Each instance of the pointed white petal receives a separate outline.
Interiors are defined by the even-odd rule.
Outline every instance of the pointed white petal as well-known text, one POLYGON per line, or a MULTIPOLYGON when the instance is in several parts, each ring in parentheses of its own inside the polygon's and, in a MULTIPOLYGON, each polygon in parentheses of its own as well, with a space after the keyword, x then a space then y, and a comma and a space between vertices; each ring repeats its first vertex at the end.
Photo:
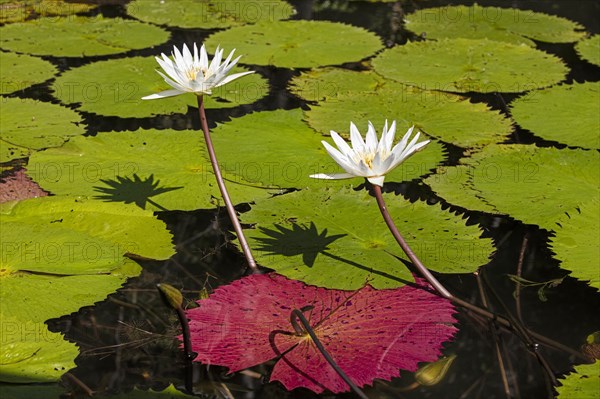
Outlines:
POLYGON ((331 174, 326 174, 320 173, 322 174, 313 174, 308 177, 319 179, 335 180, 336 179, 344 179, 356 177, 355 175, 347 173, 331 174))
POLYGON ((403 137, 401 141, 392 148, 391 152, 398 155, 403 152, 409 139, 411 134, 412 134, 413 128, 412 126, 403 137))
POLYGON ((366 145, 367 151, 371 152, 376 150, 378 145, 378 143, 375 129, 373 125, 369 120, 368 122, 368 129, 366 135, 366 145))
POLYGON ((353 150, 357 152, 361 152, 364 150, 365 144, 356 126, 353 122, 350 122, 350 136, 353 150))
POLYGON ((201 68, 207 69, 208 67, 208 57, 206 49, 204 43, 201 47, 200 54, 200 65, 203 67, 201 68))
MULTIPOLYGON (((387 152, 391 152, 392 147, 395 136, 396 128, 396 121, 394 120, 389 128, 385 136, 385 140, 382 136, 382 141, 385 141, 385 149, 387 152)), ((387 126, 387 119, 386 121, 386 128, 387 126)))
POLYGON ((243 76, 254 73, 256 71, 249 71, 247 72, 239 73, 231 75, 228 76, 219 83, 214 86, 214 87, 218 87, 225 84, 230 82, 243 76))
POLYGON ((347 156, 352 153, 352 149, 340 135, 336 132, 332 130, 330 134, 335 143, 340 151, 347 156))
POLYGON ((322 142, 325 148, 328 153, 340 167, 341 167, 348 173, 354 174, 358 171, 356 165, 349 161, 348 157, 347 157, 328 143, 322 140, 322 142))
POLYGON ((164 91, 154 94, 148 96, 142 97, 142 100, 148 100, 157 99, 175 96, 181 94, 186 93, 179 90, 173 89, 175 90, 168 90, 164 91))

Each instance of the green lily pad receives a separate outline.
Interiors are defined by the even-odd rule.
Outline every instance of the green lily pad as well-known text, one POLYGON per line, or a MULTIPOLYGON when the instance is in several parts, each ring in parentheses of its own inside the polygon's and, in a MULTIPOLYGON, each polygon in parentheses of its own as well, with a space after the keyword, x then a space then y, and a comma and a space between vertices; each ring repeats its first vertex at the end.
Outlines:
MULTIPOLYGON (((70 195, 81 195, 108 201, 133 203, 143 209, 162 210, 189 210, 201 208, 214 208, 220 195, 204 143, 201 132, 197 131, 153 130, 139 130, 134 132, 115 132, 101 133, 93 137, 75 137, 62 147, 36 153, 30 158, 27 173, 44 189, 55 194, 70 195)), ((266 190, 252 187, 247 182, 232 176, 227 187, 234 203, 250 202, 257 198, 265 197, 270 195, 266 190)))
POLYGON ((597 81, 567 85, 561 85, 538 91, 531 92, 517 99, 511 103, 511 113, 516 122, 524 128, 547 140, 551 140, 573 146, 596 149, 600 147, 600 121, 598 104, 600 104, 600 85, 597 81))
MULTIPOLYGON (((131 57, 126 59, 100 61, 69 70, 56 79, 52 86, 55 96, 67 104, 79 104, 79 109, 96 114, 125 117, 148 117, 156 115, 187 112, 189 106, 197 107, 196 95, 188 94, 156 100, 141 100, 143 96, 162 91, 170 88, 156 71, 159 67, 154 57, 131 57)), ((255 73, 215 89, 212 96, 204 96, 205 108, 224 108, 253 103, 268 93, 268 82, 260 75, 255 73)), ((230 73, 244 72, 248 70, 237 66, 230 73)))
POLYGON ((370 56, 383 47, 381 39, 376 35, 361 28, 333 22, 321 21, 294 20, 290 21, 263 22, 252 25, 237 27, 214 33, 206 41, 207 46, 214 48, 219 44, 226 48, 236 48, 244 55, 243 62, 258 65, 273 65, 278 67, 297 68, 309 68, 325 65, 332 65, 358 61, 370 56))
MULTIPOLYGON (((434 91, 427 91, 393 82, 388 82, 372 91, 368 82, 358 87, 356 91, 345 92, 340 82, 353 80, 365 72, 339 71, 327 73, 331 80, 331 85, 341 89, 334 97, 320 102, 305 112, 307 123, 317 131, 326 132, 333 130, 339 133, 347 132, 350 120, 359 126, 366 126, 367 122, 376 115, 398 121, 398 130, 402 132, 414 125, 418 129, 437 139, 463 147, 478 146, 503 141, 512 130, 511 121, 497 111, 493 111, 484 103, 472 103, 460 96, 434 91)), ((318 78, 314 84, 320 84, 318 78)))
POLYGON ((14 1, 10 0, 8 1, 0 2, 0 23, 20 22, 33 17, 40 16, 47 16, 72 15, 77 13, 86 12, 96 7, 94 4, 87 4, 72 2, 68 2, 61 0, 26 0, 14 1))
POLYGON ((461 5, 422 9, 406 16, 406 28, 418 34, 424 33, 427 39, 461 38, 476 39, 487 39, 531 46, 536 46, 532 40, 554 43, 566 43, 578 41, 584 34, 582 25, 567 19, 542 13, 514 8, 484 7, 475 4, 471 6, 461 5))
POLYGON ((58 383, 50 383, 46 384, 8 384, 4 385, 0 388, 3 395, 3 399, 60 399, 61 395, 65 393, 65 389, 59 386, 58 383))
POLYGON ((140 265, 123 256, 128 253, 147 258, 166 259, 174 253, 170 234, 162 223, 153 216, 152 212, 142 210, 137 207, 69 197, 45 197, 0 205, 2 253, 0 273, 0 312, 3 342, 0 363, 0 380, 14 382, 55 382, 62 373, 74 366, 73 361, 78 352, 75 346, 63 340, 60 335, 49 333, 43 321, 69 313, 104 299, 110 293, 121 287, 127 278, 141 273, 140 265), (11 326, 8 332, 4 326, 11 326))
POLYGON ((0 28, 0 46, 8 50, 38 55, 45 55, 74 57, 103 55, 120 53, 134 49, 141 49, 167 42, 170 33, 158 27, 132 20, 127 20, 119 18, 104 18, 100 15, 96 17, 74 17, 42 18, 20 23, 8 24, 0 28))
POLYGON ((481 93, 500 92, 521 92, 552 85, 563 80, 568 72, 568 68, 559 58, 528 46, 485 40, 459 39, 414 42, 401 46, 396 46, 381 53, 373 61, 374 70, 385 77, 424 89, 457 92, 477 92, 481 93))
POLYGON ((600 35, 596 34, 579 42, 575 45, 575 49, 581 58, 595 65, 600 66, 600 35))
POLYGON ((57 70, 52 64, 39 58, 27 55, 4 52, 0 52, 0 94, 7 94, 26 89, 35 84, 43 82, 53 77, 57 70))
POLYGON ((598 389, 600 382, 600 361, 596 360, 594 364, 584 364, 575 366, 575 371, 567 376, 563 379, 560 379, 561 386, 556 387, 558 394, 557 399, 597 399, 599 390, 598 389))
POLYGON ((472 160, 471 183, 482 199, 501 213, 507 214, 526 223, 535 224, 551 231, 564 213, 570 211, 579 205, 583 199, 598 198, 598 187, 600 183, 600 155, 595 151, 576 150, 548 148, 540 148, 530 145, 491 145, 474 155, 472 160), (535 204, 535 206, 526 206, 522 204, 535 204))
POLYGON ((590 285, 600 290, 600 262, 598 256, 600 249, 600 217, 598 195, 595 198, 582 204, 575 210, 570 211, 560 219, 555 228, 556 234, 551 240, 551 246, 558 259, 562 262, 560 267, 572 271, 571 277, 590 281, 590 285))
POLYGON ((458 165, 456 166, 442 166, 437 169, 435 174, 429 176, 423 180, 435 193, 449 203, 455 205, 462 207, 471 211, 477 211, 491 213, 497 213, 496 209, 491 205, 487 204, 480 196, 480 194, 473 186, 470 181, 471 178, 469 165, 458 165))
POLYGON ((182 28, 194 28, 211 29, 222 28, 266 21, 272 21, 286 19, 293 15, 294 9, 289 3, 279 0, 260 0, 249 2, 234 0, 182 0, 172 1, 150 0, 134 0, 127 5, 128 14, 143 21, 182 28))
POLYGON ((30 149, 13 144, 0 139, 0 162, 5 162, 11 160, 20 158, 24 158, 30 155, 30 149))
POLYGON ((33 151, 45 148, 61 146, 70 137, 85 133, 85 127, 79 114, 72 110, 58 105, 29 99, 11 98, 0 97, 2 104, 2 119, 0 123, 0 137, 3 141, 0 162, 6 162, 13 159, 28 155, 33 151), (11 147, 16 149, 12 155, 8 151, 11 147), (7 150, 4 150, 4 143, 7 143, 7 150), (19 149, 26 149, 26 154, 19 149))
MULTIPOLYGON (((331 181, 312 179, 309 175, 319 173, 339 173, 343 171, 327 153, 320 141, 325 140, 332 143, 331 139, 315 132, 302 121, 302 110, 296 109, 289 111, 281 110, 255 113, 239 118, 217 127, 214 132, 214 142, 224 171, 242 180, 268 187, 317 187, 348 184, 348 180, 331 181)), ((445 151, 440 143, 433 141, 422 151, 416 154, 386 176, 386 181, 400 182, 417 178, 429 172, 445 159, 445 151)), ((384 121, 375 121, 378 130, 382 130, 384 121)), ((367 125, 359 126, 366 132, 367 125)), ((354 179, 355 183, 359 184, 361 179, 354 179)))
POLYGON ((364 71, 360 72, 337 68, 326 67, 305 71, 291 79, 289 85, 290 91, 299 97, 309 101, 326 101, 354 93, 373 94, 377 89, 385 84, 385 80, 378 75, 370 71, 364 71))
MULTIPOLYGON (((44 322, 33 322, 26 319, 19 319, 2 314, 0 318, 2 325, 2 344, 0 348, 0 381, 14 383, 32 383, 53 382, 58 380, 60 376, 70 369, 75 367, 74 359, 79 353, 77 346, 63 339, 62 334, 50 332, 44 322)), ((19 395, 11 395, 17 390, 11 385, 11 389, 5 390, 6 386, 1 386, 2 398, 20 398, 25 396, 19 395)), ((56 393, 54 397, 58 398, 58 387, 54 386, 53 389, 43 389, 45 394, 56 393)), ((29 394, 28 399, 37 397, 29 394)), ((44 399, 53 396, 43 396, 44 399)))
MULTIPOLYGON (((322 189, 307 189, 256 202, 250 211, 242 215, 242 222, 254 224, 254 229, 247 230, 247 237, 258 262, 290 278, 300 280, 313 285, 346 290, 358 289, 367 282, 377 289, 397 287, 414 280, 411 273, 397 257, 407 259, 388 230, 377 206, 375 198, 369 196, 366 191, 354 191, 350 188, 322 189)), ((388 208, 397 226, 415 252, 427 267, 435 271, 445 273, 469 273, 486 263, 493 250, 491 239, 480 239, 481 231, 477 226, 466 226, 463 217, 442 210, 439 205, 430 206, 421 202, 411 203, 399 196, 384 194, 388 208)))

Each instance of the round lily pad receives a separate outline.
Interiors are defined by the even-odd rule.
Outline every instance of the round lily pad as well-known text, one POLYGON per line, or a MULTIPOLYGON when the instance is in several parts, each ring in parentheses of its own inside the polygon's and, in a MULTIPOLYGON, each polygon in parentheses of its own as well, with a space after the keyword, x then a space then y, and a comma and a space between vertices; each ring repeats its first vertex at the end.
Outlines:
POLYGON ((272 21, 290 18, 294 12, 293 7, 287 2, 280 0, 262 0, 252 1, 226 0, 179 0, 175 1, 153 0, 134 0, 127 5, 128 14, 140 20, 153 23, 184 28, 195 28, 210 29, 221 28, 265 21, 272 21))
MULTIPOLYGON (((45 383, 58 381, 60 376, 75 366, 74 360, 79 353, 77 346, 65 340, 61 334, 50 332, 44 322, 32 322, 26 318, 20 319, 3 314, 0 317, 2 325, 2 344, 0 348, 0 381, 11 383, 45 383)), ((15 393, 17 385, 11 385, 8 390, 2 387, 3 398, 42 398, 42 396, 34 396, 31 391, 21 397, 15 393)), ((58 397, 59 392, 42 388, 41 390, 46 394, 55 393, 54 397, 58 397)))
POLYGON ((402 46, 396 46, 379 54, 373 61, 374 70, 385 77, 424 89, 457 92, 477 92, 481 93, 500 92, 521 92, 552 85, 564 79, 569 70, 564 63, 557 57, 525 45, 518 45, 484 39, 478 40, 460 38, 431 41, 412 42, 402 46))
POLYGON ((219 44, 225 48, 237 48, 240 53, 244 54, 243 63, 292 68, 309 68, 325 65, 333 65, 359 61, 370 56, 383 47, 381 39, 376 35, 361 28, 334 22, 320 21, 294 20, 290 21, 263 22, 252 25, 237 27, 215 33, 208 38, 206 42, 209 47, 214 48, 219 44))
MULTIPOLYGON (((156 100, 141 100, 143 96, 159 92, 171 88, 156 71, 159 67, 154 57, 132 57, 125 59, 100 61, 67 71, 56 79, 52 86, 55 96, 67 104, 78 104, 81 110, 102 115, 126 117, 148 117, 161 114, 186 113, 189 106, 198 107, 196 95, 188 94, 156 100)), ((212 96, 204 96, 205 108, 224 108, 253 103, 268 93, 268 82, 258 74, 254 73, 214 89, 212 96)), ((236 67, 230 73, 245 72, 246 68, 236 67)))
POLYGON ((555 224, 565 212, 569 212, 581 203, 582 199, 598 197, 598 187, 600 183, 600 153, 593 151, 547 148, 541 148, 530 145, 491 145, 474 155, 472 160, 471 181, 474 189, 480 192, 480 198, 495 208, 499 212, 507 214, 526 223, 538 225, 549 230, 555 229, 555 224), (526 206, 522 204, 535 204, 535 206, 526 206))
MULTIPOLYGON (((247 230, 247 237, 258 262, 292 279, 301 280, 308 284, 344 290, 358 289, 367 283, 378 289, 398 287, 414 280, 411 273, 397 257, 407 259, 383 221, 375 199, 365 191, 355 191, 350 188, 326 188, 322 189, 307 189, 256 202, 250 211, 242 215, 242 222, 254 225, 254 229, 247 230)), ((415 252, 427 267, 440 273, 469 273, 486 263, 493 250, 491 239, 480 239, 481 231, 477 226, 466 226, 463 217, 442 210, 439 205, 430 206, 421 202, 411 203, 399 196, 384 194, 390 214, 397 226, 415 252)))
POLYGON ((581 58, 595 65, 600 66, 600 35, 596 34, 577 43, 575 49, 581 58))
MULTIPOLYGON (((44 189, 54 194, 73 195, 82 195, 106 201, 132 203, 143 209, 162 210, 189 210, 201 208, 214 208, 219 202, 220 195, 200 131, 140 130, 134 132, 115 132, 101 133, 93 137, 75 137, 59 149, 50 149, 34 154, 29 161, 26 173, 44 189)), ((228 189, 234 203, 250 202, 257 198, 271 195, 265 190, 253 187, 238 177, 226 175, 228 189)))
POLYGON ((591 286, 600 290, 600 262, 598 256, 600 249, 600 213, 600 204, 597 196, 570 211, 559 220, 555 228, 556 234, 551 240, 551 246, 557 258, 561 260, 561 267, 572 271, 571 277, 589 281, 591 286))
POLYGON ((0 2, 0 23, 20 22, 32 17, 39 16, 48 16, 71 15, 82 12, 86 12, 96 7, 96 4, 86 4, 74 2, 68 2, 61 0, 21 0, 17 1, 9 0, 0 2))
MULTIPOLYGON (((263 186, 272 187, 298 188, 305 187, 339 186, 353 182, 359 185, 362 180, 358 178, 352 181, 346 180, 319 180, 308 177, 312 174, 323 173, 337 173, 343 171, 327 153, 321 142, 323 140, 333 142, 330 138, 317 133, 302 122, 302 111, 298 109, 289 111, 282 110, 261 112, 248 115, 219 126, 215 129, 213 138, 223 170, 243 180, 263 186)), ((416 154, 387 175, 385 180, 399 182, 414 179, 429 172, 445 159, 445 151, 438 142, 433 141, 422 151, 416 154)), ((373 121, 380 132, 383 127, 384 121, 373 121)), ((361 127, 366 133, 367 125, 361 127)))
POLYGON ((12 153, 5 153, 4 148, 0 155, 0 162, 6 162, 13 159, 28 155, 33 151, 45 148, 61 146, 69 137, 85 133, 85 126, 82 122, 80 115, 71 109, 54 104, 29 99, 11 98, 0 97, 2 109, 2 118, 0 134, 2 141, 8 143, 8 148, 14 145, 17 150, 12 153), (26 149, 26 154, 19 150, 26 149))
POLYGON ((522 9, 514 8, 484 7, 475 4, 471 6, 457 5, 422 9, 406 16, 406 28, 418 34, 424 34, 427 39, 459 38, 486 39, 535 46, 534 42, 530 39, 546 42, 557 43, 566 43, 578 41, 584 35, 584 28, 580 24, 561 17, 522 9))
POLYGON ((573 398, 582 399, 597 399, 598 387, 600 383, 600 361, 596 360, 593 364, 584 364, 575 366, 575 371, 560 380, 561 385, 555 388, 558 392, 557 399, 569 399, 573 398))
MULTIPOLYGON (((356 91, 346 92, 341 82, 350 81, 365 73, 340 70, 326 74, 331 78, 330 84, 341 90, 333 97, 320 102, 305 113, 307 122, 316 130, 324 133, 333 130, 347 136, 349 121, 353 121, 358 126, 366 126, 367 122, 375 115, 397 121, 399 131, 405 131, 413 125, 418 129, 437 139, 463 147, 478 146, 505 140, 506 136, 512 131, 511 121, 497 111, 493 111, 484 103, 472 103, 463 97, 437 91, 427 91, 394 82, 387 82, 374 90, 370 90, 371 82, 358 87, 356 91)), ((317 78, 315 84, 320 84, 317 78)))
POLYGON ((339 68, 327 67, 305 71, 291 79, 289 86, 290 91, 299 97, 309 101, 323 101, 335 99, 341 96, 348 95, 354 93, 375 93, 377 89, 385 84, 385 80, 378 75, 370 71, 365 71, 359 72, 339 68))
MULTIPOLYGON (((134 49, 140 49, 157 45, 167 41, 170 34, 161 28, 136 21, 119 18, 104 18, 100 15, 95 17, 87 17, 75 16, 52 18, 41 18, 25 22, 10 24, 0 27, 0 46, 5 49, 31 54, 73 57, 92 56, 120 53, 134 49)), ((127 63, 121 59, 120 63, 127 63)))
POLYGON ((54 381, 72 366, 78 352, 75 346, 62 340, 61 335, 49 333, 43 322, 48 319, 67 314, 104 299, 110 293, 120 288, 127 278, 140 274, 140 266, 123 255, 128 253, 151 259, 164 259, 174 254, 171 237, 164 224, 151 213, 130 205, 109 203, 73 197, 44 197, 0 205, 2 255, 0 273, 0 321, 3 327, 0 369, 0 380, 14 382, 43 382, 54 381))
POLYGON ((455 166, 444 166, 437 168, 436 172, 423 180, 424 183, 430 186, 434 193, 435 193, 449 203, 455 205, 462 207, 471 211, 477 211, 491 213, 497 213, 494 207, 488 204, 480 197, 480 193, 474 188, 471 182, 470 168, 466 165, 459 165, 455 166))
POLYGON ((596 82, 588 82, 580 84, 564 85, 556 86, 539 91, 533 91, 519 98, 511 103, 511 113, 516 122, 524 128, 547 140, 551 140, 573 146, 596 149, 600 147, 600 121, 598 104, 600 104, 600 84, 596 82))
POLYGON ((39 58, 27 55, 4 52, 0 52, 0 94, 6 94, 11 93, 25 89, 35 84, 43 82, 53 77, 57 70, 52 64, 39 58))

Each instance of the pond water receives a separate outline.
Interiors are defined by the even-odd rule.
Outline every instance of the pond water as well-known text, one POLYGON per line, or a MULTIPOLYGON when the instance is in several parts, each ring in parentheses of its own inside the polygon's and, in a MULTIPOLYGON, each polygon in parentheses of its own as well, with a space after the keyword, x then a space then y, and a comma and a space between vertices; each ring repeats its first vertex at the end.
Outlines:
MULTIPOLYGON (((480 303, 483 291, 493 311, 520 319, 523 325, 548 338, 547 344, 534 347, 516 334, 500 329, 462 309, 456 314, 458 331, 454 339, 444 344, 443 353, 456 358, 440 382, 431 386, 418 386, 413 373, 402 371, 401 377, 364 388, 368 398, 515 398, 530 399, 555 397, 552 380, 534 353, 539 353, 556 377, 563 376, 585 360, 576 354, 589 335, 600 329, 600 294, 586 283, 569 276, 549 247, 552 232, 532 224, 526 224, 507 216, 499 216, 451 205, 418 178, 408 182, 386 184, 384 191, 429 204, 442 203, 442 208, 463 214, 469 225, 481 225, 484 237, 493 240, 495 251, 489 263, 480 269, 478 279, 472 274, 439 274, 440 281, 458 296, 470 302, 480 303), (518 274, 532 282, 557 282, 543 287, 522 285, 517 294, 515 281, 508 276, 518 274), (510 392, 505 392, 501 369, 505 369, 510 392), (503 363, 500 367, 498 349, 503 363)), ((177 253, 167 261, 136 260, 143 268, 142 272, 105 300, 72 314, 47 321, 50 331, 63 333, 67 340, 76 343, 80 351, 75 367, 62 377, 58 394, 62 398, 83 398, 92 391, 98 396, 111 395, 131 397, 133 389, 161 391, 171 385, 184 390, 185 367, 177 338, 180 328, 176 313, 166 305, 155 284, 169 284, 181 289, 188 303, 247 274, 244 258, 233 243, 235 239, 225 208, 188 211, 156 212, 173 234, 177 253)), ((365 28, 378 34, 388 47, 419 38, 399 24, 403 16, 421 8, 474 3, 427 0, 390 3, 297 0, 290 3, 298 10, 293 19, 337 21, 365 28)), ((285 390, 280 383, 268 383, 274 361, 231 374, 223 367, 194 364, 193 379, 198 397, 277 398, 355 397, 350 393, 317 395, 306 389, 285 390)), ((287 84, 301 71, 267 66, 252 67, 268 81, 269 93, 263 98, 250 104, 224 109, 207 109, 210 128, 255 111, 309 109, 313 104, 291 93, 287 84)), ((87 136, 113 131, 130 131, 142 128, 200 129, 197 109, 190 107, 187 113, 144 118, 108 117, 82 111, 87 136)), ((580 23, 590 34, 600 33, 599 3, 594 1, 499 1, 478 1, 479 5, 520 8, 561 16, 580 23)), ((62 72, 94 61, 170 53, 173 45, 204 41, 214 30, 169 28, 171 39, 160 46, 115 55, 86 58, 45 56, 62 72)), ((579 58, 572 43, 553 44, 537 42, 537 48, 560 57, 570 69, 566 83, 600 81, 599 68, 579 58)), ((507 104, 520 95, 512 93, 466 93, 471 101, 489 104, 494 109, 507 114, 507 104)), ((507 143, 531 144, 540 147, 566 148, 564 144, 545 140, 516 125, 507 143)), ((103 14, 105 18, 128 17, 123 2, 109 1, 85 15, 103 14)), ((12 95, 56 102, 47 82, 12 95)), ((449 156, 444 165, 456 165, 466 151, 447 143, 449 156)), ((46 398, 56 397, 57 392, 40 386, 33 395, 46 398)), ((352 70, 365 69, 360 63, 349 63, 344 66, 352 70)), ((235 208, 244 214, 252 204, 240 204, 235 208)), ((532 207, 536 204, 524 203, 523 207, 532 207)))

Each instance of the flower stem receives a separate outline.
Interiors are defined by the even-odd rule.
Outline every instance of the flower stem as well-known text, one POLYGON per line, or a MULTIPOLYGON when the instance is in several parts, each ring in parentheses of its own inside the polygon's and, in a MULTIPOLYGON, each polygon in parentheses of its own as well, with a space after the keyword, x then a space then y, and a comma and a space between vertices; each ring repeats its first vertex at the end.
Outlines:
POLYGON ((335 362, 331 356, 324 347, 316 335, 310 324, 301 311, 295 308, 292 312, 292 316, 291 320, 294 328, 298 333, 299 329, 299 325, 297 327, 295 318, 298 318, 304 329, 309 335, 319 351, 336 372, 357 395, 360 399, 368 399, 364 392, 355 384, 335 362))
POLYGON ((225 185, 218 162, 217 160, 209 130, 204 107, 203 96, 197 96, 201 124, 210 159, 220 191, 225 203, 228 214, 233 225, 248 265, 254 274, 258 273, 259 271, 253 256, 249 245, 247 241, 225 185))
POLYGON ((377 185, 372 185, 380 211, 390 231, 402 249, 421 275, 441 296, 460 306, 464 307, 482 316, 495 320, 501 324, 511 328, 514 327, 510 321, 484 309, 456 297, 447 290, 423 264, 413 251, 400 233, 393 221, 388 211, 381 191, 381 187, 377 185))

